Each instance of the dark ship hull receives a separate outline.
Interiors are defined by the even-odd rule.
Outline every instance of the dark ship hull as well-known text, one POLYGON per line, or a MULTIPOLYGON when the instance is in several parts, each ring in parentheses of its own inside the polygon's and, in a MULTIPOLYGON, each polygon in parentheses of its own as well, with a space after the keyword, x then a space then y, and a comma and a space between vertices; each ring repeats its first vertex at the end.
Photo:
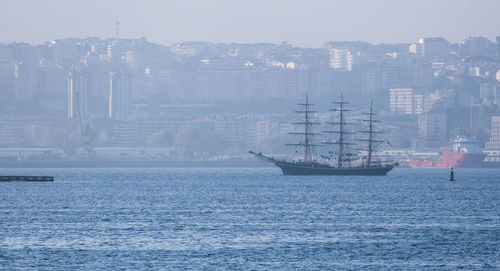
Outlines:
POLYGON ((273 161, 275 165, 279 167, 282 171, 284 175, 332 175, 355 176, 384 176, 395 167, 393 165, 383 166, 361 167, 351 167, 337 168, 326 165, 309 165, 299 164, 282 161, 273 161))
POLYGON ((384 176, 398 164, 394 164, 366 167, 344 167, 340 168, 318 163, 313 163, 307 164, 299 162, 288 162, 284 160, 281 160, 250 151, 250 153, 265 161, 272 162, 281 169, 284 175, 327 175, 350 176, 384 176))

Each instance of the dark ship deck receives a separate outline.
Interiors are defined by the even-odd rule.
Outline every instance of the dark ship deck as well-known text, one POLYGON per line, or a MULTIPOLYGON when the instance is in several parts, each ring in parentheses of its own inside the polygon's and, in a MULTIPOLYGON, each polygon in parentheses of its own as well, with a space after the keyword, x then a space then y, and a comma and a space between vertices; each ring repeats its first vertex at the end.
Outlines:
POLYGON ((307 165, 298 163, 294 163, 279 161, 274 161, 275 165, 281 168, 284 175, 333 175, 356 176, 384 176, 395 167, 392 165, 382 166, 360 167, 350 167, 340 168, 332 167, 328 165, 307 165))
POLYGON ((269 157, 250 151, 250 153, 255 155, 259 158, 273 163, 281 169, 284 175, 330 175, 353 176, 384 176, 396 166, 394 164, 386 165, 381 165, 366 167, 361 166, 359 167, 334 167, 327 164, 315 163, 310 163, 306 164, 302 162, 290 162, 269 157))

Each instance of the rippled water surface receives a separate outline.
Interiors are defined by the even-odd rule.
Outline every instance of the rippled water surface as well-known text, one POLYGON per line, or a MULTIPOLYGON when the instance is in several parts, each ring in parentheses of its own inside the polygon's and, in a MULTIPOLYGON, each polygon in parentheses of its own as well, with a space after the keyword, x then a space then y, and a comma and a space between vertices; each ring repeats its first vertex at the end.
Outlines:
POLYGON ((427 170, 395 169, 386 177, 283 177, 278 169, 271 168, 239 169, 1 169, 0 174, 31 174, 56 176, 54 183, 0 183, 0 269, 54 269, 65 270, 128 269, 283 270, 500 270, 500 170, 456 170, 456 182, 448 182, 447 170, 427 170))

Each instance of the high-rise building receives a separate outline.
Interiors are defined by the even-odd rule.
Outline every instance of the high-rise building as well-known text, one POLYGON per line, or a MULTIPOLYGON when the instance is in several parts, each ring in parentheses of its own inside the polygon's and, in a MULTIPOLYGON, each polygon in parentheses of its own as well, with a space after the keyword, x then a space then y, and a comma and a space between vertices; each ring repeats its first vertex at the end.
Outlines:
POLYGON ((490 138, 488 142, 486 142, 486 148, 489 149, 500 149, 500 116, 492 116, 491 119, 491 134, 490 138))
POLYGON ((468 112, 468 124, 466 125, 468 133, 469 131, 473 136, 478 136, 483 133, 484 130, 490 129, 491 122, 490 121, 493 114, 492 107, 486 105, 481 103, 473 103, 469 105, 468 112))
POLYGON ((351 100, 355 97, 351 97, 352 93, 352 72, 342 71, 338 71, 334 70, 331 74, 332 81, 331 82, 331 92, 330 97, 338 97, 341 93, 345 93, 347 98, 351 100))
POLYGON ((79 52, 79 44, 76 40, 70 39, 61 39, 63 40, 58 40, 50 42, 50 46, 52 50, 52 55, 54 59, 68 63, 73 63, 78 62, 80 57, 79 52))
POLYGON ((410 44, 408 49, 410 53, 421 56, 423 56, 423 45, 420 43, 414 43, 410 44))
POLYGON ((461 57, 476 56, 484 56, 489 57, 493 59, 495 58, 496 50, 494 43, 486 38, 482 37, 470 37, 462 41, 459 45, 459 54, 461 57))
POLYGON ((427 89, 432 87, 433 74, 432 65, 427 63, 409 62, 404 62, 400 64, 399 81, 400 79, 399 86, 402 86, 421 89, 427 89))
POLYGON ((128 118, 130 114, 132 87, 131 81, 132 81, 131 75, 127 73, 123 73, 111 72, 109 80, 109 92, 108 115, 109 118, 124 120, 128 118))
POLYGON ((443 38, 437 37, 435 38, 423 38, 419 39, 420 48, 417 47, 415 53, 421 53, 422 56, 429 58, 440 58, 447 57, 449 54, 449 44, 447 40, 443 38))
POLYGON ((497 36, 496 39, 496 58, 497 62, 500 62, 500 36, 497 36))
POLYGON ((334 48, 330 49, 330 67, 334 69, 339 69, 343 71, 351 71, 352 69, 353 62, 351 53, 349 49, 343 48, 334 48))
POLYGON ((401 114, 412 115, 421 115, 424 111, 424 101, 423 96, 420 92, 415 90, 411 88, 391 88, 390 91, 390 112, 401 114))
POLYGON ((87 78, 88 92, 88 114, 92 117, 105 118, 109 116, 109 92, 110 80, 109 71, 102 69, 90 69, 90 68, 86 70, 85 74, 87 78))
POLYGON ((440 147, 447 139, 447 138, 446 112, 438 112, 432 111, 421 115, 418 118, 418 134, 420 138, 426 141, 426 146, 436 147, 440 147))
POLYGON ((37 98, 37 102, 44 106, 44 110, 40 113, 46 116, 56 116, 58 117, 67 116, 68 108, 67 100, 68 96, 68 71, 60 67, 49 65, 40 68, 37 72, 37 91, 42 95, 37 98))
POLYGON ((269 119, 263 119, 265 120, 260 120, 256 122, 256 139, 258 143, 261 142, 270 137, 275 136, 279 134, 279 123, 277 120, 269 119))
POLYGON ((483 102, 491 101, 496 100, 496 86, 493 85, 489 83, 481 83, 480 86, 480 97, 483 102))
POLYGON ((401 86, 401 76, 402 66, 400 62, 392 60, 387 62, 383 63, 380 68, 380 81, 381 89, 385 91, 394 88, 401 86))
POLYGON ((38 91, 38 85, 37 66, 31 63, 20 62, 15 64, 14 69, 14 82, 15 94, 16 98, 31 98, 35 97, 38 91))
POLYGON ((0 95, 5 98, 14 96, 14 61, 12 58, 11 48, 7 46, 0 45, 0 95))

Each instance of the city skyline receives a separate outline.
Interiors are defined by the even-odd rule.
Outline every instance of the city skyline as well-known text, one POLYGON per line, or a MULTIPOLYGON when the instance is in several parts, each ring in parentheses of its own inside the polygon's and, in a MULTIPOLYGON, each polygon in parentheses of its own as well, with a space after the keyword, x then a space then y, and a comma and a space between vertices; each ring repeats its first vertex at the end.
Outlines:
POLYGON ((373 2, 363 1, 310 1, 306 3, 301 1, 273 2, 254 1, 246 3, 236 3, 224 0, 208 2, 195 0, 189 1, 172 1, 168 3, 150 1, 140 4, 129 1, 107 1, 103 3, 98 1, 70 2, 56 0, 43 2, 25 0, 2 4, 0 23, 7 26, 0 35, 0 43, 25 42, 32 44, 41 44, 46 41, 71 37, 75 38, 115 36, 117 17, 120 22, 120 38, 130 38, 147 37, 150 41, 160 44, 171 44, 176 42, 189 41, 252 43, 267 42, 276 43, 287 41, 296 46, 316 48, 331 40, 364 41, 377 44, 382 43, 411 43, 418 37, 443 37, 453 43, 461 41, 470 36, 484 36, 491 40, 497 35, 495 27, 500 21, 494 12, 500 8, 500 1, 438 1, 421 1, 417 3, 390 0, 373 2))
POLYGON ((220 155, 244 155, 249 148, 281 153, 287 150, 278 147, 294 128, 289 124, 294 105, 304 99, 306 92, 317 107, 318 117, 326 121, 331 103, 343 93, 357 119, 366 108, 369 98, 373 98, 375 110, 381 114, 385 136, 392 146, 409 150, 425 147, 442 147, 462 133, 476 137, 479 144, 493 150, 499 148, 495 117, 500 114, 500 35, 493 41, 481 37, 467 38, 457 45, 439 37, 415 38, 411 44, 377 44, 338 41, 326 42, 322 48, 295 47, 288 43, 261 43, 249 44, 194 42, 177 43, 169 46, 153 43, 144 38, 134 39, 107 38, 61 39, 34 46, 21 43, 0 44, 0 92, 5 96, 0 102, 0 147, 9 155, 13 154, 10 148, 39 147, 52 147, 59 157, 91 157, 94 149, 99 158, 112 148, 121 153, 122 148, 164 148, 172 159, 204 158, 220 155), (213 142, 204 145, 202 134, 208 134, 213 142))

